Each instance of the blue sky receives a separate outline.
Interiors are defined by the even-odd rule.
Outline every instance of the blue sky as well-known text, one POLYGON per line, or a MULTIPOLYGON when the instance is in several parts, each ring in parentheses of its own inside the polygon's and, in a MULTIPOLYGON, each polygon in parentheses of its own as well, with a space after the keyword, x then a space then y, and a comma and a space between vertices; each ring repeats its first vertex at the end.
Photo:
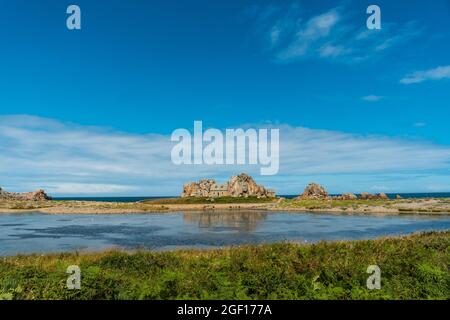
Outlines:
POLYGON ((252 168, 174 168, 167 163, 165 148, 171 146, 167 137, 175 128, 191 128, 194 120, 202 120, 206 126, 218 128, 238 127, 246 124, 280 126, 287 130, 280 137, 285 144, 298 143, 300 151, 287 153, 278 176, 256 178, 283 193, 299 193, 305 184, 312 180, 322 182, 334 192, 354 191, 394 192, 419 191, 450 191, 450 136, 448 126, 450 115, 450 0, 434 0, 432 5, 417 1, 377 1, 382 13, 382 30, 366 30, 368 1, 83 1, 17 0, 3 3, 0 15, 0 152, 2 187, 13 190, 43 187, 58 195, 101 194, 153 195, 178 194, 181 182, 209 175, 222 179, 244 170, 252 172, 252 168), (66 7, 72 3, 81 6, 82 30, 70 31, 65 27, 66 7), (139 148, 140 144, 161 147, 161 155, 139 148), (110 148, 100 153, 92 141, 98 141, 100 146, 109 143, 110 148), (319 145, 308 142, 319 137, 319 145), (380 142, 387 147, 378 153, 380 142), (317 167, 310 166, 311 161, 318 161, 317 167), (129 156, 140 161, 130 163, 129 156))

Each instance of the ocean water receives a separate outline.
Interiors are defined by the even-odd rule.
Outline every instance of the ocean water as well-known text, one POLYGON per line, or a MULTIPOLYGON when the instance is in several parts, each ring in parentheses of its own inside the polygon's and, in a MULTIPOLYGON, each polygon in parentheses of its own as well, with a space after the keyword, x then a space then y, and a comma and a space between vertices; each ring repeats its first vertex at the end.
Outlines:
MULTIPOLYGON (((171 198, 174 196, 163 196, 159 197, 149 196, 142 196, 138 197, 54 197, 55 200, 74 200, 89 201, 112 202, 133 202, 146 200, 166 198, 171 198)), ((391 199, 395 199, 397 195, 400 195, 401 197, 406 199, 411 198, 450 198, 450 192, 448 193, 398 193, 386 194, 391 199)), ((279 196, 289 199, 291 199, 299 195, 281 195, 279 196)))
POLYGON ((28 213, 0 214, 0 256, 21 254, 75 251, 94 251, 112 248, 135 249, 168 250, 180 248, 212 248, 247 244, 268 243, 284 241, 305 242, 363 239, 370 239, 385 236, 403 235, 421 231, 450 230, 450 216, 390 216, 342 215, 255 211, 225 212, 177 212, 160 214, 84 215, 54 215, 38 213, 28 213))

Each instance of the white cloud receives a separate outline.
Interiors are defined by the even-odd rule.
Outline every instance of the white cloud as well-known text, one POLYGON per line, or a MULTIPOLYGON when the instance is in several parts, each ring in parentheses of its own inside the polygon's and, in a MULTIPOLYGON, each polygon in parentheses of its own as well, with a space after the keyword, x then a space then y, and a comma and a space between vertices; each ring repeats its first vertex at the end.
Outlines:
POLYGON ((416 122, 415 124, 414 122, 414 127, 418 127, 419 128, 427 126, 427 123, 423 122, 416 122))
POLYGON ((410 74, 401 79, 400 82, 403 84, 414 84, 419 83, 430 80, 435 80, 450 79, 450 66, 440 66, 438 67, 433 69, 421 71, 418 71, 410 74))
MULTIPOLYGON (((339 7, 330 9, 312 16, 305 16, 304 11, 299 10, 298 6, 291 5, 277 8, 271 7, 270 15, 258 15, 256 21, 258 33, 262 33, 267 35, 269 51, 273 54, 276 61, 286 63, 301 59, 319 58, 348 63, 364 61, 380 54, 388 49, 405 42, 419 35, 422 31, 413 21, 402 25, 387 22, 383 22, 383 30, 369 30, 364 26, 354 21, 359 20, 349 8, 339 7)), ((261 14, 267 12, 266 7, 260 7, 261 14)))
POLYGON ((431 184, 433 185, 429 185, 426 187, 429 192, 438 192, 436 193, 443 192, 448 192, 450 189, 450 184, 441 184, 435 185, 437 184, 431 184))
POLYGON ((305 29, 299 31, 297 36, 302 40, 313 40, 321 38, 329 35, 332 28, 336 25, 340 18, 340 16, 336 10, 332 10, 330 11, 314 17, 310 19, 306 25, 305 29))
POLYGON ((45 186, 45 190, 50 193, 61 194, 73 195, 82 194, 102 194, 121 193, 125 192, 136 191, 136 187, 132 186, 121 185, 113 184, 106 184, 84 183, 60 183, 53 185, 45 186))
POLYGON ((361 98, 361 99, 365 101, 372 102, 376 102, 384 98, 382 96, 372 95, 368 95, 361 98))
MULTIPOLYGON (((255 175, 256 179, 281 193, 299 193, 304 185, 312 180, 325 181, 338 191, 352 191, 356 186, 369 189, 373 185, 387 185, 407 179, 406 187, 414 186, 408 179, 415 179, 418 174, 426 175, 439 170, 450 171, 450 147, 420 141, 379 136, 365 136, 333 131, 311 129, 286 125, 277 126, 251 125, 257 128, 275 127, 280 129, 280 175, 269 177, 259 175, 259 166, 177 166, 171 163, 170 152, 173 145, 169 136, 154 134, 131 134, 94 127, 84 126, 31 116, 0 116, 0 165, 1 187, 7 190, 20 191, 43 188, 57 195, 98 195, 179 195, 183 183, 205 177, 212 177, 223 180, 233 174, 245 172, 255 175), (379 182, 377 180, 389 175, 396 176, 379 182)), ((445 173, 425 181, 428 185, 440 183, 448 178, 445 173)))
MULTIPOLYGON (((329 36, 332 29, 340 19, 340 16, 337 10, 330 10, 330 11, 311 18, 295 32, 290 43, 284 48, 279 51, 277 55, 277 58, 282 61, 294 59, 302 56, 308 53, 312 50, 316 43, 329 36)), ((337 51, 330 45, 328 45, 328 50, 326 46, 322 51, 326 54, 330 54, 337 51)))
POLYGON ((380 185, 375 185, 370 188, 370 190, 371 190, 375 192, 387 192, 391 190, 388 186, 380 185))
POLYGON ((283 140, 282 148, 283 152, 280 156, 282 165, 280 171, 284 169, 289 173, 304 174, 366 173, 372 172, 391 172, 411 170, 423 170, 449 167, 450 153, 450 147, 431 144, 424 142, 378 136, 367 136, 350 134, 333 131, 302 128, 295 128, 287 126, 282 129, 280 135, 283 140))

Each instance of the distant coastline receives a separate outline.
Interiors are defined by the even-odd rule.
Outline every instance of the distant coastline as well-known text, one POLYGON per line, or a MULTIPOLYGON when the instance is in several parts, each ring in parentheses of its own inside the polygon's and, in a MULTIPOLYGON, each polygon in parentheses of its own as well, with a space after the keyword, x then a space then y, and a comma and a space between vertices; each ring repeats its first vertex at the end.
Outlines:
POLYGON ((257 183, 252 177, 245 173, 233 176, 225 183, 218 184, 214 179, 202 179, 196 182, 190 182, 183 185, 182 194, 178 197, 52 197, 43 190, 22 193, 8 192, 0 188, 0 213, 23 212, 38 212, 52 214, 116 214, 139 213, 166 213, 184 211, 216 211, 245 210, 303 212, 312 212, 338 214, 351 214, 394 215, 403 214, 446 215, 450 214, 450 193, 415 193, 393 194, 363 192, 359 194, 345 193, 337 195, 329 194, 323 185, 312 182, 307 185, 301 194, 294 196, 277 196, 275 191, 257 183))
MULTIPOLYGON (((63 201, 83 201, 106 202, 135 202, 148 200, 176 198, 178 196, 170 196, 74 196, 68 197, 70 196, 53 197, 54 200, 63 201)), ((394 200, 398 194, 404 199, 415 199, 438 198, 450 198, 450 192, 446 192, 426 193, 385 193, 390 199, 394 200)), ((279 197, 289 199, 293 199, 299 195, 279 195, 279 197)), ((331 196, 339 196, 342 194, 331 194, 331 196)))
POLYGON ((316 213, 344 214, 387 215, 413 214, 428 215, 450 215, 450 198, 428 198, 420 199, 416 198, 402 199, 370 199, 366 200, 308 199, 303 200, 298 198, 291 199, 279 198, 268 199, 246 198, 218 198, 214 199, 202 198, 161 198, 136 202, 77 201, 73 200, 31 201, 0 201, 0 214, 36 212, 51 214, 119 214, 142 213, 166 213, 186 211, 233 211, 240 210, 280 212, 305 213, 311 212, 316 213))

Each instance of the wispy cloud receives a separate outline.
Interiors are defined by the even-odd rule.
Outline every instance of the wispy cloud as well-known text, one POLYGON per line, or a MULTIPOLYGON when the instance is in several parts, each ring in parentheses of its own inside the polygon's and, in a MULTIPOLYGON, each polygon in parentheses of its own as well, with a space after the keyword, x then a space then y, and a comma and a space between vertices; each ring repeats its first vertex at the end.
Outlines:
POLYGON ((364 61, 380 54, 388 49, 405 42, 419 35, 422 31, 414 21, 401 25, 384 21, 382 30, 368 30, 364 24, 353 22, 357 20, 354 13, 347 7, 338 7, 310 16, 305 15, 298 5, 289 6, 276 8, 272 6, 270 11, 264 7, 259 8, 261 13, 257 15, 258 33, 262 32, 267 35, 269 50, 276 61, 286 63, 301 59, 317 58, 349 63, 364 61))
POLYGON ((389 192, 390 190, 390 188, 386 186, 382 185, 374 185, 370 187, 370 191, 371 190, 374 192, 389 192))
POLYGON ((450 184, 430 184, 432 185, 428 185, 427 188, 429 192, 448 192, 449 189, 450 191, 450 184))
POLYGON ((435 80, 450 79, 450 66, 439 66, 439 67, 432 69, 422 71, 418 71, 410 74, 401 79, 400 82, 403 84, 414 84, 424 82, 424 81, 435 80))
POLYGON ((368 96, 363 96, 361 99, 365 101, 371 102, 375 102, 379 101, 384 98, 382 96, 374 95, 366 95, 368 96))
MULTIPOLYGON (((333 27, 338 23, 340 16, 336 9, 335 9, 312 18, 296 31, 291 40, 286 47, 281 49, 277 54, 277 58, 284 61, 294 59, 306 55, 313 49, 316 44, 329 36, 333 27)), ((329 56, 339 54, 340 52, 336 47, 329 45, 325 45, 324 49, 321 49, 322 53, 329 56)))
MULTIPOLYGON (((212 177, 224 179, 233 174, 245 171, 256 176, 258 180, 281 192, 298 193, 307 181, 319 179, 334 181, 333 186, 340 191, 348 190, 363 177, 368 180, 360 184, 369 188, 375 184, 387 185, 393 181, 413 178, 418 174, 450 169, 450 147, 419 141, 378 136, 365 136, 333 131, 311 129, 286 125, 276 126, 280 131, 280 175, 270 177, 259 176, 259 166, 177 166, 171 163, 170 152, 173 145, 169 136, 154 134, 131 134, 95 127, 91 127, 31 116, 0 116, 0 165, 1 187, 14 191, 44 188, 53 194, 76 195, 102 194, 107 195, 172 195, 179 194, 183 183, 203 177, 212 177), (377 182, 382 175, 396 174, 392 180, 377 182), (347 177, 332 180, 339 175, 347 177)), ((431 183, 441 183, 439 179, 432 179, 431 183)), ((252 125, 252 127, 272 127, 266 125, 262 126, 252 125)))
POLYGON ((112 184, 81 183, 68 183, 60 182, 56 184, 49 185, 47 189, 52 192, 58 194, 90 194, 94 195, 97 194, 101 195, 105 194, 122 193, 128 193, 139 190, 136 186, 132 186, 112 184))

